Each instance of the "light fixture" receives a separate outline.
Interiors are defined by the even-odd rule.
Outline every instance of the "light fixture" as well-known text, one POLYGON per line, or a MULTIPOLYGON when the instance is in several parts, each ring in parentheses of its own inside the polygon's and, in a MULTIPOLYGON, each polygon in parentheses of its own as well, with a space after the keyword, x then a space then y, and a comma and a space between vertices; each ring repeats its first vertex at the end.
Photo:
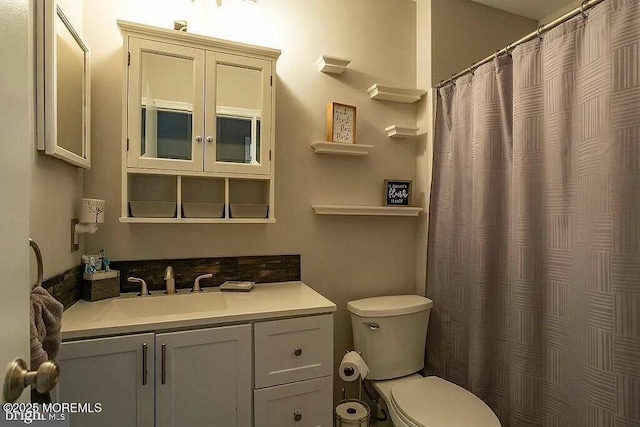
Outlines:
POLYGON ((85 233, 94 234, 98 229, 98 224, 103 223, 104 222, 105 200, 82 198, 80 204, 80 214, 79 223, 74 225, 74 244, 79 244, 79 233, 85 233))

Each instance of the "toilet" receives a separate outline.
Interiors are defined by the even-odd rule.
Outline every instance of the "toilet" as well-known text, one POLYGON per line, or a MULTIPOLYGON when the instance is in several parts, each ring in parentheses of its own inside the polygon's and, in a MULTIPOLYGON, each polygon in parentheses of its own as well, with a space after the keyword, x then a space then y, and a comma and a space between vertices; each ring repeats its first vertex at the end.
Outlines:
POLYGON ((395 427, 501 427, 498 418, 484 402, 468 391, 454 384, 434 376, 426 377, 417 374, 424 366, 424 352, 429 314, 434 303, 429 299, 416 295, 401 295, 368 298, 348 302, 347 307, 351 315, 355 351, 360 352, 369 369, 366 379, 370 381, 384 400, 390 417, 395 427))

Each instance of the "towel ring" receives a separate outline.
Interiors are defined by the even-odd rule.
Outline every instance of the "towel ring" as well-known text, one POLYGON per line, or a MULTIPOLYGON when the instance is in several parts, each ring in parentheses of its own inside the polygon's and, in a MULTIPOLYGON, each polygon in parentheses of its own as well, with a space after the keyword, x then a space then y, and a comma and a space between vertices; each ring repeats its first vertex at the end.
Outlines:
POLYGON ((29 243, 30 247, 34 250, 36 256, 37 266, 37 282, 32 286, 32 290, 37 287, 42 285, 43 277, 43 266, 42 255, 39 247, 35 241, 31 238, 29 238, 29 243))

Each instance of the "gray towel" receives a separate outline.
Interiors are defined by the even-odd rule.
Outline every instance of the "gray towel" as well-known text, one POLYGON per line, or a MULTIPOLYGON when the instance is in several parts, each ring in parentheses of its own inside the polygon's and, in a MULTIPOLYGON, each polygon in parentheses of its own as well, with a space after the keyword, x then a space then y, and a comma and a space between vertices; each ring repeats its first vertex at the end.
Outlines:
POLYGON ((55 359, 59 350, 61 339, 61 319, 64 306, 59 302, 43 288, 38 286, 33 289, 30 297, 31 303, 30 312, 31 316, 30 331, 31 365, 31 370, 37 370, 40 365, 45 361, 55 359))

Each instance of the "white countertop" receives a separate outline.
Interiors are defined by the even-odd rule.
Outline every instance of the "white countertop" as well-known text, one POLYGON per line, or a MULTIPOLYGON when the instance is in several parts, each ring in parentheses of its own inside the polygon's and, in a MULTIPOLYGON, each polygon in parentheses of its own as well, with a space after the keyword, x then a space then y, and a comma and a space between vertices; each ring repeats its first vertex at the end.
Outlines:
POLYGON ((336 311, 336 305, 300 281, 268 284, 257 284, 251 292, 220 292, 218 288, 209 288, 200 293, 192 293, 187 290, 181 290, 177 295, 164 295, 162 291, 157 291, 150 296, 138 297, 136 293, 124 294, 119 297, 95 302, 79 301, 63 313, 62 324, 62 339, 66 340, 143 332, 150 332, 262 320, 276 318, 330 313, 336 311))

